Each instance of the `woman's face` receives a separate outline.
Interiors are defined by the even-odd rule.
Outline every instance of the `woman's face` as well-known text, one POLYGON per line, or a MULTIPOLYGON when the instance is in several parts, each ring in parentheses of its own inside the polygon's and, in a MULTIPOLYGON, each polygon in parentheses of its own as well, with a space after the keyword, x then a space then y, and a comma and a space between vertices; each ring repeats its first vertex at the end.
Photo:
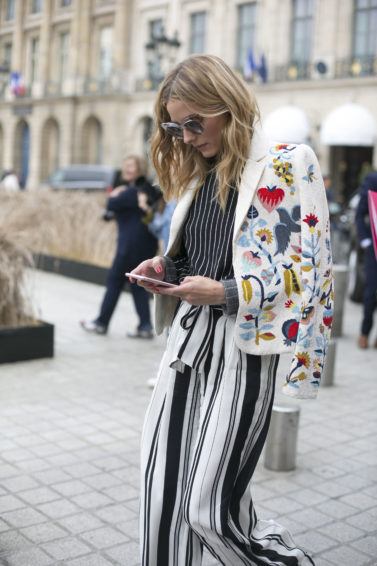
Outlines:
MULTIPOLYGON (((201 118, 204 130, 202 134, 196 134, 185 129, 183 131, 183 142, 192 146, 196 149, 206 158, 211 158, 216 156, 222 148, 222 134, 226 121, 226 114, 214 117, 201 118)), ((197 117, 200 115, 198 109, 179 100, 172 99, 167 102, 166 108, 170 116, 171 121, 181 125, 189 118, 197 117)))
POLYGON ((122 172, 122 177, 125 181, 130 182, 134 181, 138 178, 139 174, 139 170, 138 163, 133 159, 127 159, 123 161, 122 172))

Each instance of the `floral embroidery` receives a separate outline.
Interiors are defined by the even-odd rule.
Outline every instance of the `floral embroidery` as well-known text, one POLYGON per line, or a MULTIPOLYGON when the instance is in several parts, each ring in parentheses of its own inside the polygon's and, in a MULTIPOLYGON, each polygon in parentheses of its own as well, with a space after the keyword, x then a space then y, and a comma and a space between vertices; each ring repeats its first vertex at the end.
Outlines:
POLYGON ((307 169, 307 173, 302 179, 307 182, 310 183, 312 183, 316 178, 314 174, 314 164, 311 164, 307 169))
POLYGON ((317 216, 315 214, 311 213, 309 214, 307 214, 303 221, 304 222, 308 224, 310 232, 313 233, 316 225, 318 222, 319 221, 317 216))
POLYGON ((267 228, 261 228, 263 229, 259 229, 256 233, 257 237, 263 242, 265 242, 268 244, 272 243, 273 239, 273 236, 271 231, 267 228))
POLYGON ((282 161, 277 158, 273 158, 273 168, 277 176, 284 181, 289 188, 293 183, 293 175, 291 170, 293 164, 287 161, 282 161))
POLYGON ((294 160, 295 147, 287 144, 278 144, 270 149, 270 159, 265 176, 256 191, 253 203, 249 209, 237 240, 241 285, 240 293, 241 307, 238 322, 239 340, 253 343, 259 347, 255 352, 267 353, 278 351, 282 347, 294 350, 291 368, 286 378, 285 391, 294 396, 314 396, 320 382, 333 316, 333 285, 331 269, 331 250, 329 236, 329 222, 322 204, 324 192, 315 193, 320 177, 309 149, 304 149, 305 155, 311 157, 302 170, 303 163, 294 160), (300 187, 300 201, 294 192, 300 187))

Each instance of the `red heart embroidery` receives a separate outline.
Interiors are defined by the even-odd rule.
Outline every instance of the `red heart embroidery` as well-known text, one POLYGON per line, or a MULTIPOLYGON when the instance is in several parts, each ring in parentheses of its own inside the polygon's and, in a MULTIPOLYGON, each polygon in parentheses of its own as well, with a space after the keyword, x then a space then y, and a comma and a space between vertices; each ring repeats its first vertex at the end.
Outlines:
POLYGON ((268 212, 272 212, 283 200, 285 195, 284 190, 275 186, 271 187, 267 186, 268 187, 262 187, 258 189, 257 194, 259 199, 264 207, 268 212))

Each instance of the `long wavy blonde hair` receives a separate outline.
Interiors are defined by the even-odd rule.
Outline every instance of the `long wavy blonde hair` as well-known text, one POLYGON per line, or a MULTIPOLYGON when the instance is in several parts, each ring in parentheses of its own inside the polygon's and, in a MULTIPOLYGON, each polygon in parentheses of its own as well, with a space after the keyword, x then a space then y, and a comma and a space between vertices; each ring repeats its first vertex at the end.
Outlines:
POLYGON ((212 55, 194 55, 181 62, 167 75, 159 89, 154 111, 155 125, 151 141, 151 155, 158 178, 166 199, 179 198, 194 181, 196 189, 203 185, 206 176, 213 166, 213 162, 205 159, 195 148, 179 139, 173 138, 162 129, 161 123, 171 121, 166 106, 170 99, 179 100, 194 108, 198 115, 204 117, 212 117, 226 114, 226 121, 222 133, 222 149, 216 160, 215 168, 218 182, 218 197, 220 204, 224 209, 230 186, 238 187, 245 164, 249 154, 254 125, 259 116, 259 111, 255 99, 242 79, 220 58, 212 55))

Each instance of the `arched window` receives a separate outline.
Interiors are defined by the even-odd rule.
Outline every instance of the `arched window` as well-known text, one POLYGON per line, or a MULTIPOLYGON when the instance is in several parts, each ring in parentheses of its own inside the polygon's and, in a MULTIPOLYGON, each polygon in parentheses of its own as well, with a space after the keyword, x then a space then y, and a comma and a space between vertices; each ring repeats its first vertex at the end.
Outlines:
POLYGON ((29 171, 30 142, 30 129, 28 123, 23 119, 21 119, 16 126, 14 141, 14 168, 18 177, 21 188, 25 188, 29 171))
POLYGON ((95 117, 91 115, 84 123, 82 128, 81 145, 79 153, 81 162, 87 164, 101 164, 103 161, 103 135, 102 126, 99 120, 95 117))
POLYGON ((47 180, 54 170, 58 168, 60 155, 60 132, 58 122, 53 118, 49 118, 45 123, 42 130, 41 151, 41 177, 42 181, 47 180))

